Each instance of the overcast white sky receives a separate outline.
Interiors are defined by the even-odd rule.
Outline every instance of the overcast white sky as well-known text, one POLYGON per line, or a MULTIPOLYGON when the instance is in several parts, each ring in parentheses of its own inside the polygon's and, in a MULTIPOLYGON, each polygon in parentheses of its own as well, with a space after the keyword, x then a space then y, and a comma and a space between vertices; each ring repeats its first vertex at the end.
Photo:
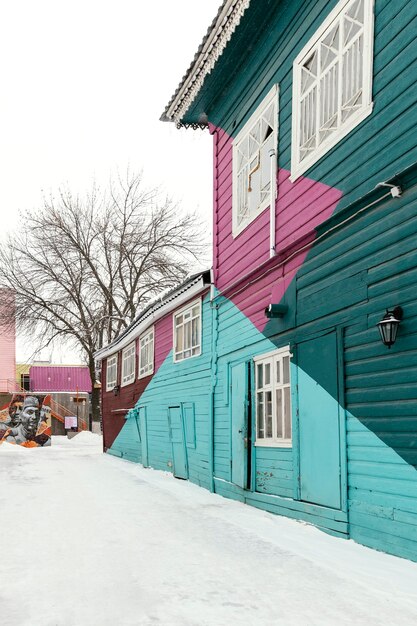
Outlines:
MULTIPOLYGON (((180 82, 220 4, 220 0, 161 0, 157 2, 132 0, 3 0, 0 10, 0 46, 2 94, 0 100, 0 208, 3 232, 18 226, 18 210, 34 208, 42 202, 42 191, 48 193, 66 182, 74 190, 82 192, 90 186, 93 178, 105 185, 111 173, 127 168, 143 169, 146 183, 160 184, 187 209, 196 209, 211 230, 211 183, 212 145, 210 136, 200 131, 178 131, 174 125, 160 122, 159 117, 180 82)), ((27 359, 33 348, 18 346, 18 360, 27 359)), ((65 353, 55 354, 53 358, 66 360, 65 353)), ((49 358, 45 353, 37 357, 49 358)))

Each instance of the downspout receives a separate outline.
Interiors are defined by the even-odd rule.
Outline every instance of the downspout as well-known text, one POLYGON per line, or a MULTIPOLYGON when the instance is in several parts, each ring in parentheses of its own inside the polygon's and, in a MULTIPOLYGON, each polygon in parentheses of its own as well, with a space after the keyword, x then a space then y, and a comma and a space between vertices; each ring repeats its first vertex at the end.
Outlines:
POLYGON ((208 454, 209 476, 209 481, 210 491, 214 493, 214 439, 215 417, 215 389, 217 381, 217 350, 218 328, 218 305, 213 301, 215 296, 214 271, 212 267, 211 272, 210 297, 210 307, 212 319, 212 344, 211 367, 211 386, 209 402, 209 414, 210 418, 209 431, 208 454))
POLYGON ((276 253, 275 241, 276 233, 276 208, 275 204, 276 198, 276 152, 274 148, 269 151, 270 163, 270 258, 275 257, 276 253))

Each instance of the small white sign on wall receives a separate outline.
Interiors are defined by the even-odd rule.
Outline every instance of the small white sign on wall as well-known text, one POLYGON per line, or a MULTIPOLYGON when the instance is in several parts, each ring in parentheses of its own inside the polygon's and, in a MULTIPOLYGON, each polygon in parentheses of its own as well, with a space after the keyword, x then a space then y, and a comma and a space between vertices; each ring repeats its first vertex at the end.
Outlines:
POLYGON ((65 429, 69 430, 73 428, 77 428, 77 417, 75 416, 65 416, 65 429))

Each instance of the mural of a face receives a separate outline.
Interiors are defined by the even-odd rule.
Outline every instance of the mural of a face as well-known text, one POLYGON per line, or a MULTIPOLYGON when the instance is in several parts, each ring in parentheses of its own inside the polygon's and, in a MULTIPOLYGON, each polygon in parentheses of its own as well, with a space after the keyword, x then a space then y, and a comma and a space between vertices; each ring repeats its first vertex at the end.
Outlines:
POLYGON ((20 418, 22 407, 22 403, 17 401, 11 403, 8 410, 10 419, 10 424, 12 427, 17 426, 20 422, 20 418))
POLYGON ((0 444, 4 442, 23 446, 28 448, 50 446, 51 444, 51 412, 50 407, 47 403, 43 404, 45 397, 41 396, 30 395, 24 396, 23 394, 13 397, 9 405, 0 409, 0 444))
POLYGON ((36 397, 32 396, 25 397, 25 399, 20 417, 20 423, 22 427, 22 432, 28 440, 33 439, 37 431, 40 419, 40 412, 39 401, 36 397))

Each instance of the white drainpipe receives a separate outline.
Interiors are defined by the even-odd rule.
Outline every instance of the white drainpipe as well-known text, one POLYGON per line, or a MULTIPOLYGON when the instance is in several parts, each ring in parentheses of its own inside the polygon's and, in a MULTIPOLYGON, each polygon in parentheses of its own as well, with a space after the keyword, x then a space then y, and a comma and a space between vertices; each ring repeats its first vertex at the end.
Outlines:
POLYGON ((276 254, 275 244, 276 230, 276 215, 275 211, 276 189, 276 152, 274 148, 269 151, 270 161, 270 229, 270 258, 273 258, 276 254))

